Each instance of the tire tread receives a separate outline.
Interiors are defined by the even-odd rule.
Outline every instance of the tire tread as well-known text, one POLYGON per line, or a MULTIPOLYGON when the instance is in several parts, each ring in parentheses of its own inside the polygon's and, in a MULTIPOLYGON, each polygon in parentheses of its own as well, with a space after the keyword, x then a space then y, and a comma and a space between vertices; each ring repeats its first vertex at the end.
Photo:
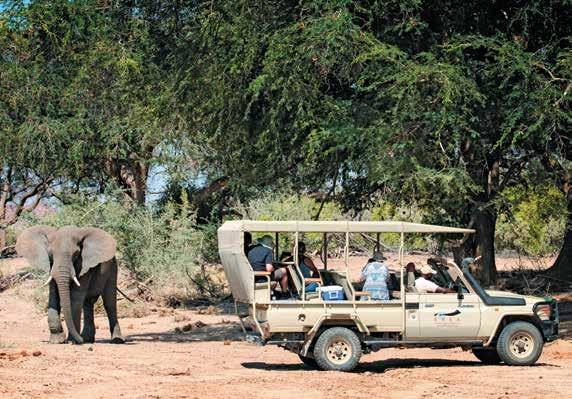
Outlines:
POLYGON ((331 327, 322 333, 317 340, 314 349, 314 358, 319 368, 323 370, 346 371, 352 371, 357 365, 362 354, 361 344, 359 339, 353 331, 344 327, 331 327), (352 349, 352 354, 349 361, 342 365, 334 365, 329 362, 325 356, 326 347, 331 339, 337 336, 341 336, 350 342, 352 349))
POLYGON ((536 326, 531 323, 523 321, 516 321, 508 324, 504 327, 499 336, 497 343, 497 352, 501 360, 503 360, 507 365, 526 366, 534 364, 538 359, 542 352, 544 341, 542 335, 536 326), (519 331, 525 331, 531 334, 534 340, 537 343, 532 355, 528 358, 523 360, 516 358, 510 353, 509 340, 512 335, 519 331))

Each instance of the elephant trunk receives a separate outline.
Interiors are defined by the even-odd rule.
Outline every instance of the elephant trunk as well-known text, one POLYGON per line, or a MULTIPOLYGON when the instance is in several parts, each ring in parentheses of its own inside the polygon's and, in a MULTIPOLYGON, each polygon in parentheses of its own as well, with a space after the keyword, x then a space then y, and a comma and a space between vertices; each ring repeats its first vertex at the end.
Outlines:
POLYGON ((70 290, 70 286, 71 278, 69 274, 70 273, 60 272, 58 276, 55 277, 56 283, 58 287, 61 308, 63 313, 65 322, 68 330, 69 335, 76 344, 82 344, 83 340, 81 336, 76 329, 74 322, 73 317, 71 306, 70 290))

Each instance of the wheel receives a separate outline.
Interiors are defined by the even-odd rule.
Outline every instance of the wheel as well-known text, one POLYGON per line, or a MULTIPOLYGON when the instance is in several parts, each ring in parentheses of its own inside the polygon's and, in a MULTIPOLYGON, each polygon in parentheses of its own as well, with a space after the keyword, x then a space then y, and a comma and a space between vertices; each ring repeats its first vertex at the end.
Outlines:
POLYGON ((318 369, 319 367, 315 359, 314 359, 310 357, 303 356, 299 354, 300 355, 298 355, 301 361, 307 366, 313 369, 318 369))
POLYGON ((324 370, 345 371, 352 371, 357 365, 362 353, 360 341, 357 336, 352 330, 342 327, 332 327, 321 334, 317 340, 313 350, 315 360, 320 369, 324 370))
POLYGON ((540 331, 532 324, 528 322, 520 322, 513 322, 505 326, 498 338, 497 345, 497 351, 500 359, 509 365, 516 365, 521 366, 534 364, 541 355, 544 342, 540 331))
POLYGON ((495 349, 473 349, 472 351, 475 356, 482 362, 486 364, 497 364, 501 363, 501 359, 495 349))

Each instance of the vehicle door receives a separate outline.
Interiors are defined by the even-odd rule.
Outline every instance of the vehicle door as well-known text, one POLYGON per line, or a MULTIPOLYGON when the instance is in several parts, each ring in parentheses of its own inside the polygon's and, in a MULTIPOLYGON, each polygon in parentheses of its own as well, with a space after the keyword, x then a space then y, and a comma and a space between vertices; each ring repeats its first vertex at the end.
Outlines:
POLYGON ((466 292, 461 295, 454 293, 420 293, 419 307, 420 335, 425 338, 443 338, 447 337, 466 338, 473 338, 477 336, 480 327, 481 319, 480 309, 481 301, 477 294, 466 292))
POLYGON ((405 336, 407 338, 417 338, 421 337, 420 330, 420 319, 419 315, 420 303, 420 295, 416 293, 406 292, 405 311, 405 323, 406 327, 405 336))

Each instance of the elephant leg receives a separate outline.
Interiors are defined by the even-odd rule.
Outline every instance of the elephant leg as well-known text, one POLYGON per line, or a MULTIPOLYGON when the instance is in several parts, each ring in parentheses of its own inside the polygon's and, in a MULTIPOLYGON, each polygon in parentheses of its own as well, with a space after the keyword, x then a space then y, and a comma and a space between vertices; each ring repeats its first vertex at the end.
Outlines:
POLYGON ((104 289, 103 296, 103 301, 104 307, 108 316, 111 335, 111 341, 114 343, 121 344, 125 342, 120 329, 117 317, 117 292, 116 288, 117 284, 117 276, 116 271, 108 281, 104 289))
POLYGON ((94 306, 98 299, 98 296, 94 296, 90 297, 86 297, 83 306, 84 323, 83 328, 81 335, 85 343, 91 343, 95 342, 95 334, 94 311, 94 306))
POLYGON ((63 329, 60 316, 60 306, 59 297, 55 281, 51 281, 49 287, 48 312, 48 322, 50 334, 49 343, 54 344, 60 344, 65 342, 66 338, 63 329))

